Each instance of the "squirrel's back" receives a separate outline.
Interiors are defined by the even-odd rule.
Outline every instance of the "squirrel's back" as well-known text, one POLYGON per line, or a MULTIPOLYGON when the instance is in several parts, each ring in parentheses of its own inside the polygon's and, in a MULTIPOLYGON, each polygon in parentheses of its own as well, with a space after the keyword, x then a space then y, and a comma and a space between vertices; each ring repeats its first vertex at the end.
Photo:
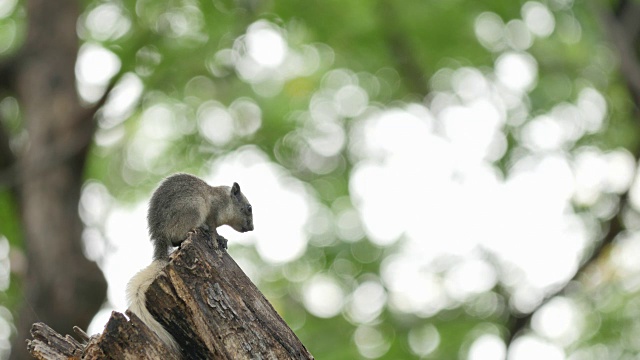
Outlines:
POLYGON ((211 207, 211 186, 199 178, 190 174, 179 173, 165 179, 153 194, 149 205, 148 218, 149 234, 154 241, 161 242, 168 248, 169 244, 176 246, 185 238, 186 234, 193 226, 203 223, 211 207))
POLYGON ((202 227, 211 232, 220 241, 226 241, 215 232, 217 227, 226 224, 238 231, 243 232, 253 230, 253 224, 251 206, 246 198, 242 193, 238 184, 234 183, 232 187, 224 186, 212 187, 198 177, 189 174, 179 173, 165 179, 155 191, 150 201, 148 213, 148 225, 151 238, 154 243, 154 259, 168 259, 168 251, 171 246, 177 246, 185 239, 188 232, 193 229, 202 227))

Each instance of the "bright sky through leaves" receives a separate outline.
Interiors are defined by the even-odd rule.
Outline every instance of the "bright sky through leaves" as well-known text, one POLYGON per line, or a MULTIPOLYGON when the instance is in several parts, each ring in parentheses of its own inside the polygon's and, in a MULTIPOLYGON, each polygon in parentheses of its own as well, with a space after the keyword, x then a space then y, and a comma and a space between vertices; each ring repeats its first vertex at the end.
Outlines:
MULTIPOLYGON (((627 150, 615 146, 606 150, 580 140, 606 130, 612 109, 601 89, 591 82, 570 80, 565 75, 569 95, 545 109, 534 108, 531 94, 542 85, 546 59, 535 57, 534 46, 557 35, 563 43, 575 44, 583 38, 581 25, 574 17, 557 11, 571 7, 570 1, 548 2, 526 1, 512 19, 483 9, 466 29, 493 58, 484 67, 456 59, 439 62, 428 80, 430 92, 425 100, 410 96, 387 102, 403 75, 388 67, 371 71, 348 69, 341 54, 322 42, 304 42, 308 29, 298 23, 261 19, 248 24, 238 37, 220 39, 220 49, 203 57, 205 72, 164 92, 150 88, 148 78, 173 54, 153 43, 138 50, 101 112, 96 142, 99 152, 122 146, 124 168, 155 176, 190 164, 168 160, 176 142, 195 137, 202 140, 186 157, 207 158, 199 173, 214 186, 238 182, 255 210, 255 232, 238 234, 225 227, 219 231, 229 239, 230 252, 257 283, 285 279, 286 289, 269 290, 276 300, 287 290, 309 315, 326 321, 340 317, 353 326, 350 340, 363 358, 383 358, 393 347, 394 332, 383 326, 385 317, 427 319, 457 307, 481 320, 504 310, 526 313, 537 307, 549 291, 571 279, 597 233, 598 220, 610 218, 617 202, 608 200, 634 186, 635 160, 627 150), (323 200, 321 190, 338 186, 323 182, 323 177, 341 171, 349 194, 323 200), (226 83, 232 73, 249 90, 235 99, 225 99, 226 83), (280 131, 284 134, 268 145, 251 144, 280 131), (493 290, 500 284, 512 295, 508 304, 493 290), (272 116, 275 106, 288 110, 275 121, 272 116), (575 207, 594 207, 591 213, 576 211, 575 207), (317 256, 317 249, 328 250, 324 256, 317 256), (369 250, 357 251, 364 242, 369 250)), ((129 278, 151 260, 151 247, 145 227, 146 197, 133 205, 124 205, 98 181, 85 185, 80 209, 86 228, 87 255, 97 259, 106 254, 101 264, 109 281, 109 305, 95 319, 89 332, 99 332, 111 308, 125 310, 124 288, 129 278)), ((532 332, 519 338, 508 351, 498 327, 483 327, 465 338, 464 356, 470 359, 566 359, 564 347, 579 339, 588 314, 572 299, 560 297, 546 304, 532 319, 532 332)), ((106 2, 87 11, 77 29, 85 40, 76 65, 78 91, 84 102, 93 103, 124 65, 108 42, 124 38, 135 24, 122 6, 106 2)), ((157 36, 199 46, 208 40, 205 14, 193 5, 154 15, 154 3, 141 1, 135 11, 157 36)), ((436 354, 449 334, 428 321, 407 324, 406 348, 418 358, 436 354)), ((637 273, 637 236, 628 235, 611 255, 622 272, 637 273)), ((125 185, 133 187, 143 184, 139 173, 122 171, 125 185)), ((16 5, 11 1, 0 2, 0 18, 16 5)), ((6 255, 0 257, 0 286, 6 277, 3 271, 6 255)), ((633 205, 639 206, 638 191, 633 191, 633 205)))

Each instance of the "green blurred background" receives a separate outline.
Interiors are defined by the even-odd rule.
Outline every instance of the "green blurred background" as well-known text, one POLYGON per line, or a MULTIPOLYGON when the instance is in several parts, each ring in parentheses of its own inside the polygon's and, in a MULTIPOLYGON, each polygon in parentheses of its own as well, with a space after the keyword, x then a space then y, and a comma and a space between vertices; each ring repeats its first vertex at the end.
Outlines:
MULTIPOLYGON (((639 144, 640 66, 640 1, 504 0, 367 1, 83 0, 77 20, 78 56, 74 66, 78 100, 86 109, 95 105, 96 127, 83 169, 79 213, 84 225, 82 233, 83 255, 98 263, 109 283, 108 295, 89 330, 99 332, 111 310, 125 311, 124 289, 127 279, 151 260, 151 248, 146 234, 145 207, 151 192, 163 177, 177 171, 196 173, 217 186, 237 181, 255 208, 255 232, 241 235, 223 229, 231 253, 317 359, 632 359, 640 355, 640 342, 637 338, 640 282, 640 204, 635 183, 639 144)), ((22 290, 31 258, 21 225, 20 197, 11 195, 20 180, 0 185, 0 358, 8 358, 20 308, 26 305, 40 319, 38 303, 22 290)), ((19 55, 27 37, 30 10, 38 1, 1 0, 0 5, 0 52, 6 60, 19 55)), ((16 164, 29 144, 28 122, 19 97, 7 87, 0 94, 0 120, 16 164)))

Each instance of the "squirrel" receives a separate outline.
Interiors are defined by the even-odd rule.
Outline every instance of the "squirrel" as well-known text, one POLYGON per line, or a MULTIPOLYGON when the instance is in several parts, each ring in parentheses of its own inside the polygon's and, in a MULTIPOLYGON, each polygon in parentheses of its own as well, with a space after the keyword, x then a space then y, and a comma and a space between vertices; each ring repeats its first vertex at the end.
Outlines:
POLYGON ((150 200, 147 219, 149 232, 154 247, 153 262, 147 267, 136 274, 129 282, 126 290, 129 309, 135 314, 166 343, 173 352, 180 353, 179 347, 175 340, 149 312, 146 307, 146 290, 169 261, 169 250, 181 244, 186 238, 189 231, 196 229, 202 229, 218 242, 220 248, 227 249, 227 240, 216 232, 216 228, 223 225, 229 225, 238 232, 253 231, 253 221, 252 206, 240 190, 240 186, 236 183, 231 186, 211 186, 201 179, 193 175, 180 173, 168 176, 154 192, 150 200))

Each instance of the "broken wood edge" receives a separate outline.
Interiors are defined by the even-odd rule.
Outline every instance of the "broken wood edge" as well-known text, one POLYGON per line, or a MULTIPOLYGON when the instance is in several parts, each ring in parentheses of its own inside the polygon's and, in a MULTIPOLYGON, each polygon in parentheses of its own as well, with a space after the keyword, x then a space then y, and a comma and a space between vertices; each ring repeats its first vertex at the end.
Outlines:
POLYGON ((83 351, 83 346, 70 336, 64 337, 47 325, 41 322, 33 323, 30 332, 33 340, 26 340, 28 352, 37 359, 47 360, 54 359, 80 359, 83 351))
POLYGON ((97 336, 87 344, 83 354, 83 359, 126 358, 171 359, 179 359, 158 337, 155 333, 151 330, 134 314, 127 310, 125 313, 127 317, 121 313, 113 311, 101 335, 97 336))
POLYGON ((27 340, 27 351, 37 359, 90 359, 123 358, 131 357, 140 358, 176 359, 179 358, 134 314, 127 310, 125 314, 113 311, 102 333, 89 337, 89 342, 81 343, 69 335, 63 336, 44 323, 34 323, 31 332, 33 340, 27 340))

